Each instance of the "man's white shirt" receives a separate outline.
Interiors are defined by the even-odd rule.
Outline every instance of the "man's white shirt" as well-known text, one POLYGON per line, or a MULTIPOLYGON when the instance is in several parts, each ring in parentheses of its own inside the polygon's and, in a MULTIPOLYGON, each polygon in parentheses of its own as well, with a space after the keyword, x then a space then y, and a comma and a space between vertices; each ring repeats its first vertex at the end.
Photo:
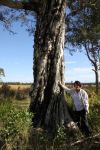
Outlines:
POLYGON ((79 92, 75 92, 77 91, 74 89, 70 89, 66 87, 65 90, 65 91, 71 95, 73 103, 73 110, 80 111, 84 109, 88 112, 89 112, 89 105, 88 100, 88 96, 87 92, 82 89, 81 88, 79 92))

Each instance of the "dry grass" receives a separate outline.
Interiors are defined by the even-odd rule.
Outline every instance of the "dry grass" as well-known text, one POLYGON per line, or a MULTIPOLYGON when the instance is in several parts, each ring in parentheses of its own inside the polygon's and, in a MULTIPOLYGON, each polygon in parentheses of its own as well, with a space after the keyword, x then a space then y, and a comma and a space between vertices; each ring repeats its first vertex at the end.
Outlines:
MULTIPOLYGON (((11 87, 11 89, 15 90, 19 88, 22 89, 30 88, 31 85, 26 85, 28 84, 24 85, 26 84, 19 84, 21 85, 14 84, 16 85, 10 84, 11 85, 7 84, 11 87)), ((0 89, 2 86, 3 85, 0 85, 0 89)))
POLYGON ((23 89, 30 88, 30 85, 24 85, 20 84, 22 85, 8 85, 13 89, 19 89, 17 88, 23 89))

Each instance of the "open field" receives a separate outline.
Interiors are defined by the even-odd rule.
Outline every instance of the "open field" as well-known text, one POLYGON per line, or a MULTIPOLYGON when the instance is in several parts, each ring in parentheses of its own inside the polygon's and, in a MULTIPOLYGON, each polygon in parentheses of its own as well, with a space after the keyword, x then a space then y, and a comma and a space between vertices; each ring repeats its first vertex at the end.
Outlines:
MULTIPOLYGON (((9 85, 12 89, 18 89, 20 87, 21 89, 24 89, 24 88, 30 88, 31 85, 31 83, 26 83, 26 84, 25 83, 16 84, 16 83, 6 83, 7 85, 9 85)), ((89 87, 95 88, 95 83, 82 83, 82 86, 83 88, 88 88, 89 87)), ((67 86, 71 88, 73 87, 73 83, 65 83, 66 85, 67 86)), ((3 83, 0 84, 0 88, 2 86, 3 83)), ((100 87, 100 83, 99 83, 99 87, 100 87)), ((5 83, 4 83, 5 84, 5 83)))
MULTIPOLYGON (((16 89, 20 88, 21 89, 30 88, 31 85, 27 84, 26 85, 24 84, 8 84, 11 88, 12 89, 16 90, 16 89)), ((0 85, 1 88, 3 86, 1 85, 0 85)))
MULTIPOLYGON (((0 144, 2 143, 1 147, 5 148, 2 150, 14 150, 14 148, 20 150, 26 150, 26 147, 28 147, 27 150, 77 150, 86 150, 99 150, 100 148, 100 136, 97 137, 89 140, 89 139, 73 146, 71 146, 72 143, 82 138, 79 135, 78 139, 74 138, 72 138, 73 134, 69 135, 64 133, 63 129, 60 128, 55 138, 53 139, 47 135, 44 131, 41 131, 41 129, 35 131, 31 130, 30 132, 31 117, 27 110, 28 110, 30 102, 30 100, 29 95, 27 98, 19 100, 13 98, 0 100, 0 130, 2 131, 0 134, 0 144), (6 140, 6 146, 8 147, 5 147, 5 142, 6 140), (31 138, 28 138, 30 134, 31 138)), ((91 97, 89 98, 90 108, 89 119, 89 123, 93 132, 93 135, 100 133, 100 96, 97 96, 90 90, 91 97)), ((66 95, 66 99, 68 103, 68 107, 72 106, 71 105, 71 99, 69 95, 66 95)), ((23 90, 31 85, 21 85, 23 90)), ((13 89, 17 89, 19 85, 13 85, 12 87, 13 89)))

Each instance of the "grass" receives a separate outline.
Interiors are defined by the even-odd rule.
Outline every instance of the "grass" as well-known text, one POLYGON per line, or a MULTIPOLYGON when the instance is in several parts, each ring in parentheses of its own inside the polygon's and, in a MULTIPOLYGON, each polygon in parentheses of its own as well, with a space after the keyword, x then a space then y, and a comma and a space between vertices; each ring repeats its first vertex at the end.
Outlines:
POLYGON ((15 99, 13 102, 13 106, 26 110, 28 110, 30 102, 30 99, 28 98, 20 101, 15 99))
MULTIPOLYGON (((5 102, 1 102, 0 109, 0 143, 1 149, 3 148, 9 150, 14 150, 20 147, 20 150, 23 150, 23 148, 27 147, 28 139, 29 135, 29 131, 32 125, 32 114, 30 113, 25 109, 23 109, 23 103, 19 108, 19 104, 17 102, 15 106, 15 100, 13 104, 12 101, 7 101, 5 102)), ((26 105, 26 109, 27 107, 29 105, 26 105)))
MULTIPOLYGON (((20 85, 16 84, 9 84, 11 85, 7 84, 9 85, 11 89, 16 90, 19 88, 21 89, 25 89, 30 88, 31 85, 26 85, 28 84, 24 85, 26 84, 18 84, 20 85)), ((0 89, 2 86, 3 85, 0 85, 0 89)))
POLYGON ((20 88, 21 89, 30 88, 30 85, 10 85, 11 89, 16 89, 20 88))
MULTIPOLYGON (((30 99, 28 97, 27 99, 19 100, 14 99, 7 103, 4 102, 4 104, 1 103, 0 108, 0 113, 1 117, 0 120, 2 118, 6 124, 3 129, 2 126, 3 126, 2 122, 0 122, 0 127, 2 128, 3 134, 4 135, 6 136, 6 141, 10 148, 10 150, 14 150, 16 149, 21 150, 26 150, 26 146, 27 148, 27 150, 81 150, 99 150, 100 148, 100 137, 94 138, 96 139, 87 140, 82 143, 78 144, 74 146, 70 146, 70 143, 68 142, 70 138, 70 136, 73 136, 73 134, 69 135, 71 134, 65 133, 65 131, 61 128, 59 128, 56 136, 54 137, 56 138, 51 138, 47 133, 40 129, 35 130, 30 128, 32 130, 29 130, 30 120, 26 120, 29 118, 31 119, 30 116, 26 116, 29 115, 26 113, 30 103, 30 99), (14 118, 16 118, 17 121, 16 122, 14 118), (18 131, 21 134, 17 134, 18 131), (14 149, 13 145, 16 148, 14 149), (10 122, 11 124, 8 123, 10 122), (14 128, 14 132, 13 130, 14 128), (14 138, 13 136, 14 134, 14 138)), ((90 105, 89 122, 90 125, 94 134, 96 134, 100 132, 100 96, 96 96, 96 94, 92 91, 94 90, 88 90, 90 94, 89 101, 90 105)), ((67 97, 67 102, 70 109, 72 109, 72 105, 70 96, 68 94, 67 97)), ((77 140, 78 139, 74 139, 74 141, 73 140, 71 141, 72 143, 77 140)), ((22 86, 25 87, 25 85, 22 86)), ((7 148, 3 149, 5 150, 7 148)))

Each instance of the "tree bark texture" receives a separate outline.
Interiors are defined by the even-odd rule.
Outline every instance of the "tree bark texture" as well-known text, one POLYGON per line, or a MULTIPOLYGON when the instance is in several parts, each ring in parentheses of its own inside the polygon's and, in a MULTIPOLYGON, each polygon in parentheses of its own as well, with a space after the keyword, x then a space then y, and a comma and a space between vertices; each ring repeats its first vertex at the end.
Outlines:
POLYGON ((96 89, 96 93, 98 96, 99 92, 99 79, 98 70, 98 66, 97 65, 93 66, 95 67, 95 77, 96 89))
POLYGON ((68 112, 66 103, 64 93, 60 88, 58 85, 58 81, 59 81, 63 82, 64 76, 64 45, 65 25, 65 16, 66 0, 50 0, 52 1, 47 1, 43 2, 39 10, 39 12, 37 16, 37 22, 35 35, 35 39, 34 44, 35 42, 34 49, 34 65, 33 67, 34 83, 31 96, 32 96, 30 107, 30 111, 31 111, 35 114, 33 120, 34 125, 37 126, 43 126, 47 128, 53 129, 57 127, 57 126, 61 126, 65 124, 68 125, 74 124, 68 112))

